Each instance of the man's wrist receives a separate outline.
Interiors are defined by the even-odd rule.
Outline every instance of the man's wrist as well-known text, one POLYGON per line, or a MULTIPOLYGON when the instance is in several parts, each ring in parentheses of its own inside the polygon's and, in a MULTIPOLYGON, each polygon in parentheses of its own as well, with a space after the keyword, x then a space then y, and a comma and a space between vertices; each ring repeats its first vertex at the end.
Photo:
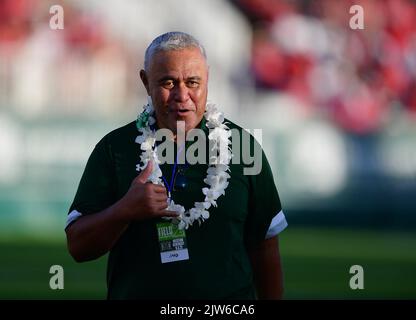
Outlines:
POLYGON ((126 225, 130 223, 131 221, 131 211, 129 207, 125 205, 122 199, 121 199, 108 209, 110 209, 108 214, 110 215, 112 221, 116 223, 126 224, 126 225))

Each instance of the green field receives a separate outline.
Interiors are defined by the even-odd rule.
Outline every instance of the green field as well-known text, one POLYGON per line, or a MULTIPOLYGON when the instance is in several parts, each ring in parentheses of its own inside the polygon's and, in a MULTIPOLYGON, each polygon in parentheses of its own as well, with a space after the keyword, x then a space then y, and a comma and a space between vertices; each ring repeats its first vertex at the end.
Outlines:
MULTIPOLYGON (((416 299, 416 235, 410 233, 378 231, 357 231, 341 229, 306 228, 304 229, 291 227, 281 234, 280 243, 285 275, 285 299, 416 299), (364 270, 364 290, 352 290, 349 286, 350 275, 349 270, 352 265, 361 265, 364 270)), ((1 262, 0 277, 0 299, 104 299, 106 294, 105 275, 106 258, 102 258, 96 261, 80 264, 75 263, 67 253, 64 240, 51 242, 20 238, 20 239, 0 241, 1 262), (61 265, 64 269, 64 290, 50 290, 49 285, 49 269, 51 265, 61 265)))

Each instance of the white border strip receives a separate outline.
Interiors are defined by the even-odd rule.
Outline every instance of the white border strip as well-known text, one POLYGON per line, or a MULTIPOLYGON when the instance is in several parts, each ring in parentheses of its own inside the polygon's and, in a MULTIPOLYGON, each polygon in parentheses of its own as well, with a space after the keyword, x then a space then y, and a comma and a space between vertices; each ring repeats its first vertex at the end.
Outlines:
POLYGON ((76 210, 73 210, 67 217, 67 223, 66 221, 65 229, 73 222, 80 218, 82 215, 81 213, 76 210))
POLYGON ((287 227, 288 225, 284 214, 281 210, 272 220, 269 228, 266 234, 265 240, 273 237, 277 235, 287 227))

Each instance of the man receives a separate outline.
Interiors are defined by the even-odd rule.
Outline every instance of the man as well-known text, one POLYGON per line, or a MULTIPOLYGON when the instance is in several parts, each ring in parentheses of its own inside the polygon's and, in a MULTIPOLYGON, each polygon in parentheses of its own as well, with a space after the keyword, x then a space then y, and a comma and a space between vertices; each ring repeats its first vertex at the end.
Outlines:
MULTIPOLYGON (((109 299, 253 299, 281 299, 283 290, 283 281, 277 234, 287 226, 269 165, 262 152, 262 171, 256 175, 245 175, 242 164, 221 165, 197 164, 164 163, 159 165, 154 150, 154 132, 158 129, 170 129, 175 139, 179 136, 178 123, 183 123, 186 134, 198 127, 213 141, 209 127, 215 127, 220 141, 228 129, 242 130, 230 121, 222 122, 220 114, 213 109, 207 109, 208 66, 204 49, 196 39, 186 33, 170 32, 157 37, 146 50, 144 69, 140 71, 140 76, 150 98, 147 108, 137 120, 108 134, 96 145, 89 159, 70 210, 66 231, 69 251, 75 260, 79 262, 95 259, 109 252, 107 279, 109 299)), ((182 151, 178 145, 175 149, 176 160, 182 151)))

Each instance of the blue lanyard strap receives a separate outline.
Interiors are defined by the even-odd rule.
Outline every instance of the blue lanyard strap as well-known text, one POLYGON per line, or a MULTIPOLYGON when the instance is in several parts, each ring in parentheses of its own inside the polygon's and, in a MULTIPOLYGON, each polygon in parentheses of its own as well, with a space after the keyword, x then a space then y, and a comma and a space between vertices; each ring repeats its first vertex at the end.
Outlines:
POLYGON ((171 198, 171 194, 173 190, 173 186, 175 178, 177 165, 178 159, 178 157, 182 151, 185 145, 185 143, 178 151, 174 164, 173 170, 172 172, 170 184, 168 184, 167 180, 162 174, 162 178, 166 187, 168 190, 168 197, 171 198))

